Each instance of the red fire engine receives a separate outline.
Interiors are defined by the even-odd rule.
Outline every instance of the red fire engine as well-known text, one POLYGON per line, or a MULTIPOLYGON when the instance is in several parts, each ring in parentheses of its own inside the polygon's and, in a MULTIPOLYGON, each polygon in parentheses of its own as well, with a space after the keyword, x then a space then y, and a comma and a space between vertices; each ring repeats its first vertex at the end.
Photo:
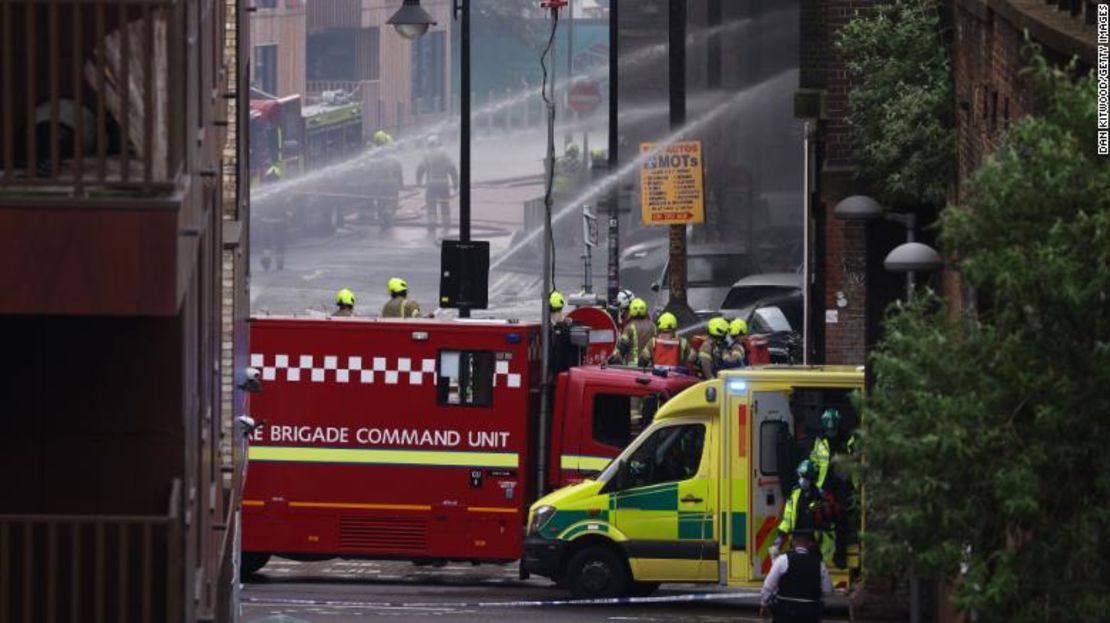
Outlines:
POLYGON ((558 376, 546 449, 539 447, 540 326, 533 324, 486 321, 255 318, 251 326, 251 366, 260 370, 263 392, 252 396, 251 413, 262 424, 252 433, 243 515, 243 572, 248 575, 261 568, 272 554, 315 559, 324 556, 445 561, 513 561, 521 556, 523 526, 529 503, 539 496, 540 458, 546 461, 541 483, 544 490, 569 484, 602 467, 647 425, 658 404, 695 382, 682 375, 661 376, 641 370, 590 366, 569 369, 558 376))

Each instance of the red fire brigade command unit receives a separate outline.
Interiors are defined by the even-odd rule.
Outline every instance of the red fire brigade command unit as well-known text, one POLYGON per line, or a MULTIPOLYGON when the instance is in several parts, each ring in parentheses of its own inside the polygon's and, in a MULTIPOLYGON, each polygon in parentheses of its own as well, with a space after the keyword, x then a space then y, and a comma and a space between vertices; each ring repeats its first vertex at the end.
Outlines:
POLYGON ((639 369, 574 367, 558 376, 548 436, 539 436, 541 346, 539 325, 493 321, 466 321, 255 318, 251 327, 251 366, 260 371, 263 391, 251 397, 251 413, 260 424, 252 434, 243 515, 243 570, 246 575, 260 569, 273 553, 293 558, 354 557, 426 560, 513 561, 521 556, 523 526, 530 502, 545 490, 571 483, 602 467, 647 425, 657 406, 695 381, 683 375, 660 376, 639 369))

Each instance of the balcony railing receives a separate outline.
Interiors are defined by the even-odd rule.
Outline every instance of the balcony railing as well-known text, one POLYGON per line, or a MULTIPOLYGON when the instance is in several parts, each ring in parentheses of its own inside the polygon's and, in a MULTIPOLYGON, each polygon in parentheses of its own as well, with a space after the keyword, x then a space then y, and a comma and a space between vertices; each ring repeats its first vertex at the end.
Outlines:
POLYGON ((14 515, 0 515, 0 621, 33 621, 47 623, 58 621, 114 621, 122 623, 180 620, 183 604, 180 517, 180 481, 174 481, 168 514, 164 516, 14 515))
MULTIPOLYGON (((186 8, 199 4, 217 6, 212 0, 186 4, 178 0, 2 0, 0 4, 0 128, 0 192, 58 192, 80 196, 101 191, 157 193, 171 189, 183 162, 187 79, 185 53, 193 56, 196 38, 189 35, 186 8)), ((204 11, 209 15, 199 28, 212 28, 213 11, 204 11)))

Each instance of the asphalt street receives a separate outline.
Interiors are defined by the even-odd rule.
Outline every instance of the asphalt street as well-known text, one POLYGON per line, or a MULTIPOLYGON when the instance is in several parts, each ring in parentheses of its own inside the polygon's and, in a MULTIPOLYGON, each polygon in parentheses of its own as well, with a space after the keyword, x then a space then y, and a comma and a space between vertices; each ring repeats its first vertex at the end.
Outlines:
MULTIPOLYGON (((494 618, 507 621, 683 621, 702 623, 757 621, 757 593, 750 589, 729 589, 691 584, 666 584, 652 597, 632 603, 601 605, 578 605, 567 603, 568 595, 543 577, 520 581, 516 566, 452 564, 442 567, 418 567, 406 562, 362 561, 338 560, 304 563, 275 558, 243 588, 241 602, 243 623, 340 623, 369 620, 403 620, 415 623, 427 621, 487 621, 494 618)), ((843 607, 842 599, 834 599, 834 606, 843 607)))

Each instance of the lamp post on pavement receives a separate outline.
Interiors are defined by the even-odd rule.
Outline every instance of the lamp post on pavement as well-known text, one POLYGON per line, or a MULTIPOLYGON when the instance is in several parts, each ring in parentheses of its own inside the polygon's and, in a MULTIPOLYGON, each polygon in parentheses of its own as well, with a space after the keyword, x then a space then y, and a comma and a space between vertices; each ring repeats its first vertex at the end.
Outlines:
POLYGON ((911 297, 914 289, 916 272, 937 270, 943 266, 943 261, 938 252, 930 246, 915 241, 916 215, 912 213, 902 213, 892 212, 884 208, 873 198, 862 195, 853 195, 842 200, 834 207, 834 213, 837 218, 848 221, 863 221, 884 220, 902 224, 906 230, 906 242, 892 250, 884 260, 884 268, 891 272, 906 272, 906 292, 907 300, 911 297))
MULTIPOLYGON (((460 115, 459 202, 459 242, 468 243, 471 239, 471 199, 470 195, 471 179, 471 69, 470 8, 468 0, 452 0, 454 18, 461 24, 460 41, 460 115)), ((403 6, 386 22, 392 25, 402 37, 415 40, 427 32, 428 28, 436 23, 431 15, 420 6, 420 0, 404 0, 403 6)), ((470 310, 462 307, 459 311, 459 317, 470 317, 470 310)))

